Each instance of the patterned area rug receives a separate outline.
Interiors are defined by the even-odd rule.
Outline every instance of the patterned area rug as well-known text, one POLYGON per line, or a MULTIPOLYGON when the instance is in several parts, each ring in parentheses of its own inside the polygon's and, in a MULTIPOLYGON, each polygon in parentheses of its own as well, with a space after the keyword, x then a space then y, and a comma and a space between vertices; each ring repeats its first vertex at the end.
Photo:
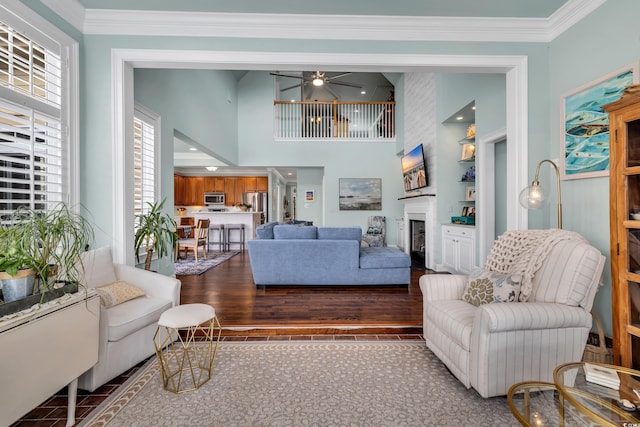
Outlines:
POLYGON ((321 426, 519 426, 510 411, 506 397, 483 399, 473 389, 467 390, 426 347, 424 341, 369 341, 365 342, 343 341, 292 342, 221 342, 215 362, 213 378, 196 391, 180 394, 164 391, 156 361, 154 357, 117 391, 82 422, 81 426, 321 426))
POLYGON ((212 268, 215 267, 231 258, 239 253, 237 250, 232 252, 207 252, 207 260, 200 256, 197 263, 193 254, 194 253, 189 253, 186 259, 179 259, 175 264, 175 275, 199 275, 212 268))

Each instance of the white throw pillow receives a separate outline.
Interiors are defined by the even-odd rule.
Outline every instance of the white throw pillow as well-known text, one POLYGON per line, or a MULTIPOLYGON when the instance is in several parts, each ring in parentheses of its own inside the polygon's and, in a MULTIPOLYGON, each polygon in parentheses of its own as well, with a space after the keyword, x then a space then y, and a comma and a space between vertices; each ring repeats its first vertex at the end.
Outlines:
POLYGON ((463 294, 463 299, 469 303, 476 306, 489 303, 512 302, 518 301, 520 290, 520 283, 514 280, 514 278, 500 273, 488 271, 478 271, 476 270, 469 275, 467 286, 463 294))

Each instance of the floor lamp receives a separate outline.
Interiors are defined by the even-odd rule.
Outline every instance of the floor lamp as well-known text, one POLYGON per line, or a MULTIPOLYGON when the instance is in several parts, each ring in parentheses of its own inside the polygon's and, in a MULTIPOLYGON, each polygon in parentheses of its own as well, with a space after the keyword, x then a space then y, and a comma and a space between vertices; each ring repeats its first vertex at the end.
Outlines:
POLYGON ((557 201, 558 228, 562 230, 562 205, 561 196, 560 175, 558 167, 553 161, 545 159, 539 162, 537 166, 534 179, 529 187, 527 187, 520 192, 519 199, 520 204, 525 208, 533 210, 542 208, 546 203, 548 196, 539 182, 539 173, 541 165, 546 162, 550 164, 555 171, 557 180, 557 192, 558 196, 557 201))

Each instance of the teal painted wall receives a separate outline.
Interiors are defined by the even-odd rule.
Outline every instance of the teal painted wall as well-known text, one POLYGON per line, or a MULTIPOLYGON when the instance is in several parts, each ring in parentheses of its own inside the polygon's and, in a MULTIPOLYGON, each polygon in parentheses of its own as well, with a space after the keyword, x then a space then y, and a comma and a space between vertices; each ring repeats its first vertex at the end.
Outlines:
MULTIPOLYGON (((162 116, 163 127, 167 126, 187 136, 209 154, 233 163, 238 163, 238 149, 237 82, 231 71, 142 69, 136 69, 134 73, 134 99, 162 116)), ((163 133, 163 144, 173 145, 173 130, 167 134, 163 133)), ((172 157, 171 162, 163 163, 163 171, 165 165, 173 168, 172 157)))
POLYGON ((268 72, 250 71, 240 81, 238 87, 238 140, 239 166, 258 166, 299 167, 298 180, 297 218, 305 220, 310 216, 315 217, 314 224, 337 226, 356 225, 366 227, 368 215, 383 215, 388 218, 387 231, 389 238, 388 243, 395 244, 396 236, 394 219, 402 216, 403 208, 397 199, 403 196, 400 161, 396 156, 396 143, 372 142, 278 142, 273 139, 273 107, 274 93, 273 78, 268 72), (382 178, 383 211, 339 211, 338 198, 338 183, 340 178, 382 178), (308 185, 316 191, 316 196, 323 195, 322 202, 305 203, 302 196, 305 189, 302 184, 308 185), (323 170, 323 174, 308 173, 307 167, 313 170, 323 170), (300 170, 303 174, 306 181, 301 181, 300 170), (316 211, 324 206, 324 212, 316 211), (324 191, 321 183, 324 177, 324 191))
MULTIPOLYGON (((96 218, 97 231, 97 244, 111 244, 113 216, 111 198, 105 198, 104 194, 112 194, 112 159, 111 56, 113 48, 141 49, 175 49, 226 50, 325 52, 452 54, 516 54, 529 56, 531 87, 546 86, 547 48, 539 44, 451 43, 356 41, 270 40, 162 37, 102 36, 85 35, 83 45, 84 54, 81 60, 82 87, 81 108, 81 142, 82 184, 81 195, 83 202, 96 218)), ((271 125, 261 118, 253 118, 250 125, 243 124, 238 130, 238 165, 296 166, 325 167, 325 211, 324 220, 327 225, 364 224, 371 213, 365 211, 345 213, 338 210, 338 179, 342 177, 380 177, 383 181, 383 211, 374 213, 387 216, 392 227, 394 218, 401 216, 402 208, 397 199, 403 195, 397 144, 357 144, 346 145, 313 143, 307 144, 273 143, 271 125)), ((244 117, 244 111, 253 112, 259 105, 271 108, 272 90, 257 86, 258 81, 267 79, 267 73, 254 72, 246 75, 239 83, 238 106, 238 117, 244 117), (242 92, 242 87, 252 88, 256 84, 257 91, 242 92)), ((547 109, 547 99, 541 96, 531 96, 530 108, 532 112, 530 132, 534 137, 538 129, 548 129, 548 116, 538 113, 547 109)), ((163 193, 170 199, 171 193, 168 178, 163 179, 163 193)), ((393 244, 395 235, 394 230, 388 227, 387 232, 393 244)), ((169 151, 163 149, 163 155, 170 156, 169 151)), ((165 166, 169 160, 163 158, 162 162, 165 166)))
MULTIPOLYGON (((635 0, 616 0, 606 2, 593 14, 587 17, 556 39, 550 46, 549 65, 550 84, 549 93, 549 106, 550 126, 548 156, 552 158, 559 158, 561 150, 560 98, 566 93, 640 59, 640 28, 636 20, 640 13, 640 3, 635 0)), ((562 182, 563 220, 564 228, 576 231, 587 237, 607 258, 604 275, 604 285, 599 290, 594 304, 594 308, 602 320, 606 333, 612 335, 611 304, 610 244, 609 221, 609 181, 608 176, 588 179, 568 180, 562 182)))
MULTIPOLYGON (((551 43, 480 43, 315 40, 239 39, 196 37, 85 36, 81 37, 81 183, 81 198, 96 220, 97 243, 110 244, 113 215, 111 195, 113 179, 111 97, 111 49, 116 48, 141 49, 182 49, 281 52, 315 52, 477 55, 526 55, 528 59, 529 90, 528 95, 528 150, 530 176, 538 161, 545 158, 558 158, 559 99, 562 94, 638 59, 640 52, 640 38, 636 18, 640 12, 640 3, 635 0, 610 0, 551 43)), ((301 148, 274 144, 271 159, 299 155, 311 166, 324 168, 326 223, 341 222, 337 208, 337 178, 342 177, 371 177, 381 169, 389 178, 383 180, 384 210, 402 194, 399 178, 392 178, 394 169, 399 175, 399 162, 393 149, 387 160, 372 165, 362 158, 383 159, 388 150, 380 146, 372 147, 373 153, 358 147, 340 149, 312 144, 302 153, 295 153, 301 148)), ((608 212, 608 180, 604 178, 563 181, 565 228, 581 232, 604 253, 609 255, 608 212)), ((607 333, 611 331, 609 263, 607 264, 603 287, 596 297, 596 309, 604 320, 607 333)), ((245 140, 243 130, 238 129, 238 160, 244 162, 243 154, 248 152, 250 162, 258 161, 250 150, 259 142, 245 140)), ((37 1, 24 1, 50 21, 70 33, 75 32, 37 1)), ((530 227, 535 228, 553 226, 555 215, 550 211, 530 215, 530 227)), ((363 218, 352 218, 360 224, 365 224, 363 218)), ((172 192, 165 188, 167 196, 172 192)))

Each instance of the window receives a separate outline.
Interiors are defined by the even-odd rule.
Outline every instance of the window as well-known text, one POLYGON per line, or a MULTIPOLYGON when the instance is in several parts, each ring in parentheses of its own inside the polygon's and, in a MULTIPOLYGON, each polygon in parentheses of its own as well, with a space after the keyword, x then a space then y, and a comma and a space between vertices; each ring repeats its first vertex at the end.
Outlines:
MULTIPOLYGON (((141 106, 136 104, 134 114, 134 142, 133 146, 134 170, 134 214, 139 215, 147 212, 150 209, 148 203, 154 203, 157 199, 157 183, 156 150, 157 142, 156 137, 159 133, 157 130, 159 120, 157 115, 141 106)), ((137 228, 137 220, 135 225, 137 228)))
POLYGON ((68 47, 74 43, 56 29, 39 22, 41 18, 18 6, 14 6, 16 10, 9 10, 7 6, 0 6, 0 11, 6 12, 0 20, 0 216, 5 217, 22 206, 45 211, 62 202, 69 203, 77 200, 77 194, 72 194, 72 177, 77 169, 72 162, 70 137, 69 114, 70 85, 68 68, 61 65, 69 63, 68 47), (41 28, 46 28, 48 33, 60 38, 64 45, 45 33, 41 28), (26 16, 18 18, 18 14, 26 16))

